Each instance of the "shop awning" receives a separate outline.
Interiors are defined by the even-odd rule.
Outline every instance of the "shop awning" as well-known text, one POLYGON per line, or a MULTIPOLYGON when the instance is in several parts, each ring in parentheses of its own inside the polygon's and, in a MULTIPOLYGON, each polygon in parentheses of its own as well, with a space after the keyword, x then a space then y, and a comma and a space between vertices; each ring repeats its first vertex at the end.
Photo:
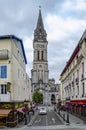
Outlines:
POLYGON ((12 109, 0 109, 0 117, 7 117, 10 112, 12 109))
POLYGON ((71 102, 71 105, 78 106, 86 106, 86 100, 71 100, 70 104, 71 102))
POLYGON ((24 114, 25 112, 22 110, 26 108, 22 107, 20 108, 19 108, 16 110, 24 114))

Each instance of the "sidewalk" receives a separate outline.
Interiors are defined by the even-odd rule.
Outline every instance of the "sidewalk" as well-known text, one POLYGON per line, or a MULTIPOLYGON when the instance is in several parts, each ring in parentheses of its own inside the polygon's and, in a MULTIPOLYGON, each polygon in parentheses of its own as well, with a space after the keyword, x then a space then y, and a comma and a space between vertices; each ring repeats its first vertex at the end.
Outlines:
MULTIPOLYGON (((86 125, 83 120, 69 113, 69 124, 72 125, 81 125, 84 126, 82 125, 86 126, 86 125)), ((66 111, 62 111, 61 109, 60 114, 59 116, 65 121, 66 124, 67 116, 67 112, 66 111), (65 119, 66 120, 64 120, 64 119, 65 119)), ((57 111, 58 113, 58 110, 57 111)))
POLYGON ((17 130, 31 129, 35 129, 37 130, 44 129, 42 130, 47 129, 53 129, 57 130, 62 129, 66 130, 67 129, 77 129, 86 130, 86 124, 84 124, 84 121, 77 117, 71 114, 69 114, 69 122, 71 123, 67 124, 66 121, 65 121, 64 122, 63 115, 65 115, 65 120, 67 119, 67 112, 65 111, 60 111, 60 115, 58 114, 58 110, 55 111, 62 121, 64 125, 60 125, 50 126, 37 126, 39 127, 35 126, 37 127, 33 126, 32 128, 32 124, 38 113, 37 114, 38 110, 37 112, 36 110, 34 115, 32 114, 31 113, 31 118, 30 122, 26 125, 23 125, 23 124, 18 127, 12 128, 5 128, 8 130, 12 130, 19 129, 17 130))
POLYGON ((34 115, 32 115, 30 121, 27 126, 31 126, 36 117, 38 113, 38 110, 36 110, 34 115))

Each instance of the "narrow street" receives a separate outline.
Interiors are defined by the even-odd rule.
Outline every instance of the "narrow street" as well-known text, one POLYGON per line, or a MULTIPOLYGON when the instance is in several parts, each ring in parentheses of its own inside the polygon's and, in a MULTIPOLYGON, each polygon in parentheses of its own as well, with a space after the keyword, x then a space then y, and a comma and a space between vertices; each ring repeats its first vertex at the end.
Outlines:
MULTIPOLYGON (((35 112, 35 115, 32 115, 30 112, 31 116, 30 114, 31 118, 31 123, 32 121, 31 125, 27 124, 28 125, 21 125, 17 127, 13 128, 4 128, 7 130, 86 130, 86 125, 81 122, 81 124, 76 124, 76 119, 78 119, 77 121, 80 119, 70 116, 71 123, 68 125, 63 123, 61 119, 59 119, 58 114, 57 115, 55 111, 54 113, 53 107, 48 107, 47 110, 47 114, 45 115, 39 115, 39 110, 35 112)), ((0 129, 0 130, 4 130, 2 129, 0 129)))
POLYGON ((58 117, 53 110, 48 110, 46 115, 40 115, 38 114, 32 125, 33 126, 47 126, 50 125, 48 126, 53 125, 62 125, 63 124, 59 118, 58 117))

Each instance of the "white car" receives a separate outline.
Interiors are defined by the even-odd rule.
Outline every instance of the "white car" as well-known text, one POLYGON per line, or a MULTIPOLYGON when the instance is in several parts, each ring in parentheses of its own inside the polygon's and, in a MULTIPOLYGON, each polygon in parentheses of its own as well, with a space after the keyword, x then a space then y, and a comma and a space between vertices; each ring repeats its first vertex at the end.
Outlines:
POLYGON ((41 107, 43 108, 40 108, 39 113, 40 115, 44 115, 47 114, 47 111, 45 107, 41 107))

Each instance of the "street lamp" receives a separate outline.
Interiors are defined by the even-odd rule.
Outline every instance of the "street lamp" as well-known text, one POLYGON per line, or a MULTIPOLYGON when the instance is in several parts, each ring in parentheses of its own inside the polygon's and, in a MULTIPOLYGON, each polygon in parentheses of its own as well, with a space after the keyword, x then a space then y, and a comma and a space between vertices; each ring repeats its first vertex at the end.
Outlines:
POLYGON ((69 121, 69 110, 67 110, 67 121, 66 119, 67 124, 71 123, 69 121))
POLYGON ((25 125, 27 125, 27 102, 28 101, 24 100, 25 110, 25 125))
POLYGON ((70 105, 67 103, 66 109, 67 113, 67 120, 66 121, 68 125, 70 123, 69 119, 69 115, 70 105))
POLYGON ((59 99, 58 106, 58 113, 60 116, 61 105, 61 101, 59 99))

